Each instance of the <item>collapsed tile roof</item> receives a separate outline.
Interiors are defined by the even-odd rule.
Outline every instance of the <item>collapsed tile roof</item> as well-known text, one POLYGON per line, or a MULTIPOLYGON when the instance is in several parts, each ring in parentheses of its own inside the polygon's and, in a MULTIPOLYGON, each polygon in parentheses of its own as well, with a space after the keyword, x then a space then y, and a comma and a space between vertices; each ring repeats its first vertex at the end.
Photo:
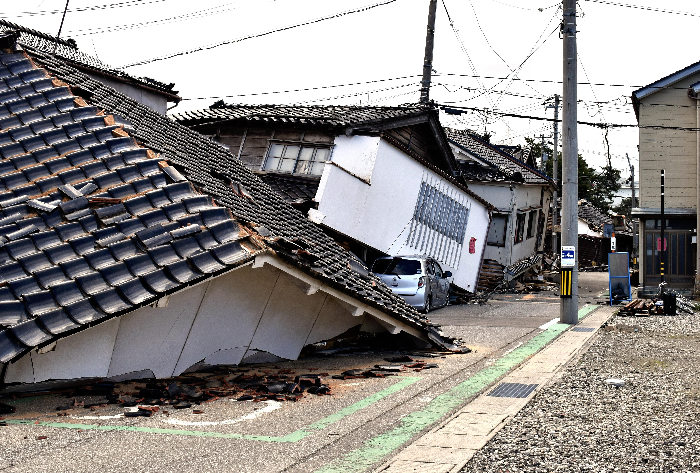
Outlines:
MULTIPOLYGON (((347 253, 222 148, 204 136, 174 122, 72 67, 60 58, 35 48, 32 44, 22 45, 22 52, 0 53, 0 363, 15 360, 32 349, 151 303, 168 294, 234 269, 264 251, 271 251, 308 274, 401 321, 419 329, 438 344, 442 340, 436 328, 372 275, 354 271, 347 253)), ((0 43, 15 44, 13 39, 0 35, 0 43)))
POLYGON ((293 203, 300 203, 312 201, 315 197, 320 183, 320 179, 275 173, 266 173, 258 176, 274 190, 281 195, 286 202, 293 203))
POLYGON ((22 44, 41 50, 49 52, 53 55, 80 69, 97 72, 130 83, 149 88, 168 96, 174 101, 179 102, 178 92, 173 90, 175 83, 167 84, 148 77, 135 77, 104 63, 97 58, 84 53, 77 48, 74 42, 62 39, 4 20, 0 19, 0 34, 14 34, 22 44))
MULTIPOLYGON (((458 165, 447 142, 447 137, 440 123, 437 108, 420 104, 407 104, 399 106, 293 105, 260 105, 226 104, 221 101, 214 104, 208 109, 195 110, 173 114, 172 118, 179 123, 194 128, 204 125, 217 123, 244 124, 307 126, 320 127, 340 133, 355 132, 375 132, 422 121, 427 122, 432 120, 435 125, 434 131, 438 137, 438 141, 444 143, 442 150, 443 166, 437 165, 416 155, 395 140, 387 137, 392 143, 412 156, 423 165, 437 173, 487 208, 492 208, 491 204, 469 189, 462 180, 457 177, 458 165)), ((279 183, 270 183, 274 187, 280 185, 282 193, 288 201, 287 190, 279 183)), ((316 189, 306 186, 308 190, 301 192, 315 192, 316 189)))
MULTIPOLYGON (((496 167, 503 174, 507 175, 509 180, 518 177, 516 173, 520 173, 524 183, 531 184, 547 184, 554 185, 553 181, 547 176, 507 153, 498 147, 490 144, 479 138, 468 130, 458 130, 449 128, 445 128, 449 140, 459 147, 480 159, 496 167)), ((501 175, 494 174, 494 180, 500 180, 501 175)))
POLYGON ((383 106, 321 105, 260 105, 226 104, 219 102, 206 109, 189 111, 173 114, 173 118, 180 123, 187 126, 194 126, 225 121, 230 122, 242 121, 249 122, 322 126, 334 128, 342 128, 350 126, 369 125, 391 119, 421 115, 429 111, 429 107, 416 104, 391 107, 383 106))

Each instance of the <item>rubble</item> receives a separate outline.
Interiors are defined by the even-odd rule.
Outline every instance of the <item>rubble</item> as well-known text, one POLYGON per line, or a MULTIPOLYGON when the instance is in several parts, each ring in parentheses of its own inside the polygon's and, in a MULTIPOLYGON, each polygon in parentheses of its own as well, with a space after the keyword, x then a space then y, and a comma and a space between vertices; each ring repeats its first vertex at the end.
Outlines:
MULTIPOLYGON (((630 302, 620 309, 619 316, 638 316, 659 315, 664 314, 663 298, 657 297, 659 298, 643 299, 636 299, 630 302)), ((692 314, 694 310, 697 310, 697 304, 695 304, 687 298, 679 294, 676 293, 677 313, 683 313, 692 314)))

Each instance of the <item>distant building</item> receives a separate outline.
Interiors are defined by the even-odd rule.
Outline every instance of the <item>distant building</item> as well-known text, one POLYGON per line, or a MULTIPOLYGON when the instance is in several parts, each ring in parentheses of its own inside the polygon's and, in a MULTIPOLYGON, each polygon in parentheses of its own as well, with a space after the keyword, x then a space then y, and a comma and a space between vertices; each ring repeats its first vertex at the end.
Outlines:
MULTIPOLYGON (((508 153, 501 147, 489 144, 476 135, 467 130, 447 129, 447 134, 457 160, 460 164, 460 172, 471 190, 495 206, 484 256, 485 271, 481 281, 486 289, 488 277, 499 270, 504 272, 506 279, 515 278, 534 265, 541 261, 544 244, 545 226, 551 211, 550 206, 555 184, 549 177, 508 153)), ((517 151, 522 155, 522 149, 517 151)))
POLYGON ((662 278, 673 288, 686 292, 698 289, 697 277, 698 257, 696 240, 699 224, 698 207, 700 179, 700 136, 695 130, 700 128, 700 94, 700 61, 633 92, 632 100, 639 127, 639 206, 632 211, 632 216, 639 219, 640 293, 647 295, 656 293, 662 278), (666 223, 665 243, 661 243, 661 170, 665 170, 665 199, 664 212, 666 223), (665 263, 662 269, 661 248, 665 248, 665 263))

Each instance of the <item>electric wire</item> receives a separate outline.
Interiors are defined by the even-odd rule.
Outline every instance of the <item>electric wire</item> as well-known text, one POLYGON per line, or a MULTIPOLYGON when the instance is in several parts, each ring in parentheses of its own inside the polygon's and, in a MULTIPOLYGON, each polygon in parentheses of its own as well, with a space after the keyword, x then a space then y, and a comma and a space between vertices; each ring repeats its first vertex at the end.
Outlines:
POLYGON ((237 43, 250 39, 262 37, 276 33, 322 22, 328 20, 342 17, 353 14, 367 11, 378 7, 387 5, 395 2, 398 0, 385 0, 377 3, 337 13, 291 25, 245 36, 230 40, 223 41, 183 51, 145 60, 143 60, 122 66, 117 69, 124 69, 140 65, 144 65, 177 57, 191 54, 220 47, 226 45, 237 43))
MULTIPOLYGON (((455 113, 461 111, 472 111, 478 113, 488 113, 517 118, 554 122, 561 122, 563 120, 551 118, 509 113, 493 110, 489 110, 481 108, 452 105, 445 107, 441 103, 440 105, 446 113, 455 113)), ((659 125, 620 124, 610 123, 600 123, 584 121, 577 121, 578 124, 601 128, 628 128, 651 129, 664 129, 682 131, 699 132, 700 128, 659 125)))
MULTIPOLYGON (((655 87, 640 85, 619 84, 611 83, 601 83, 577 82, 577 85, 591 85, 596 86, 619 87, 638 89, 647 87, 659 90, 687 90, 687 87, 682 87, 660 86, 655 87)), ((563 84, 564 81, 540 79, 524 79, 519 77, 512 80, 518 81, 542 83, 557 84, 563 84)), ((437 73, 436 77, 446 76, 453 77, 460 77, 475 78, 476 76, 467 74, 449 73, 437 73)), ((499 76, 485 76, 477 76, 483 79, 490 79, 502 81, 508 79, 508 76, 503 77, 499 76)))
MULTIPOLYGON (((68 12, 75 13, 89 11, 112 9, 151 4, 163 2, 167 0, 130 0, 128 1, 108 4, 87 6, 83 7, 77 7, 69 9, 68 12)), ((61 14, 65 10, 62 9, 58 10, 46 10, 34 12, 21 12, 14 14, 0 13, 0 18, 6 19, 9 18, 17 18, 61 14)))
POLYGON ((700 14, 696 13, 685 12, 673 10, 669 10, 661 8, 655 7, 648 7, 639 5, 627 4, 624 3, 605 0, 586 0, 586 1, 603 4, 611 5, 654 12, 673 14, 684 16, 689 16, 696 17, 700 16, 700 14))
POLYGON ((226 4, 197 11, 185 14, 162 19, 121 25, 82 29, 78 30, 72 30, 67 32, 73 36, 80 36, 100 34, 123 31, 148 26, 165 24, 194 19, 202 18, 235 10, 237 7, 224 8, 234 4, 231 2, 226 4))
POLYGON ((289 93, 303 92, 321 90, 336 88, 370 84, 386 82, 398 80, 409 79, 420 77, 420 75, 410 75, 384 79, 378 79, 366 81, 341 84, 292 89, 277 91, 271 91, 243 94, 215 96, 187 98, 183 98, 182 101, 193 100, 202 100, 219 99, 243 97, 271 95, 289 93))

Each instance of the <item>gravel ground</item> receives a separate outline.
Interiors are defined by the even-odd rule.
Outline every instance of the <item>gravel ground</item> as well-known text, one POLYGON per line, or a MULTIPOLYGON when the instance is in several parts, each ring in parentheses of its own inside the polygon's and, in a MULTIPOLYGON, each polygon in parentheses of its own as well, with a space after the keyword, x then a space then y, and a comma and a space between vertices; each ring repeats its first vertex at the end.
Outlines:
POLYGON ((589 350, 566 370, 561 377, 539 391, 530 403, 480 451, 468 463, 463 472, 547 472, 554 471, 577 472, 700 472, 700 314, 689 315, 638 317, 614 317, 596 336, 589 350), (619 388, 605 383, 610 377, 625 380, 625 385, 619 388))

